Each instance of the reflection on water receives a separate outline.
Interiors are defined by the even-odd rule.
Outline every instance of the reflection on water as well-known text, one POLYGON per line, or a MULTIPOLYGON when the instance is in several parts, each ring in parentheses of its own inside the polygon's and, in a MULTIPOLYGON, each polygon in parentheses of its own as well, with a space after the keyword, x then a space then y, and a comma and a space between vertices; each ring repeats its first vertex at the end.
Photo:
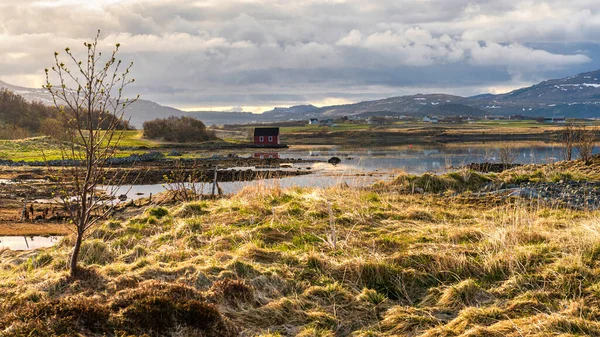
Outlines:
POLYGON ((51 236, 47 237, 39 236, 0 236, 0 250, 4 249, 15 250, 31 250, 41 248, 45 248, 53 246, 57 244, 62 237, 60 236, 51 236))
MULTIPOLYGON (((282 158, 297 158, 326 160, 333 156, 341 157, 343 165, 350 166, 357 170, 371 171, 375 169, 383 170, 400 169, 410 173, 419 174, 432 171, 439 173, 445 171, 449 167, 454 167, 476 162, 499 162, 499 145, 490 143, 488 146, 480 144, 469 146, 454 147, 439 145, 413 147, 409 145, 398 147, 374 147, 361 149, 333 148, 323 150, 289 151, 280 153, 282 158)), ((554 162, 561 158, 561 146, 548 146, 538 145, 512 148, 515 155, 515 162, 525 164, 554 162)))
MULTIPOLYGON (((243 182, 224 182, 218 183, 225 194, 234 193, 249 185, 292 187, 329 187, 344 183, 350 186, 360 186, 392 178, 401 170, 415 175, 427 172, 442 173, 452 168, 475 162, 499 162, 499 149, 506 144, 488 143, 476 144, 447 145, 381 147, 375 146, 364 148, 349 148, 341 146, 332 146, 327 148, 299 150, 293 148, 276 150, 280 158, 297 158, 323 161, 315 163, 293 163, 293 169, 303 170, 310 169, 313 173, 309 175, 243 182), (333 156, 339 157, 342 161, 337 167, 325 162, 333 156)), ((562 149, 560 145, 547 145, 538 143, 511 147, 516 163, 527 164, 554 162, 561 159, 562 149)), ((131 189, 127 194, 131 198, 147 197, 151 193, 155 194, 164 191, 163 184, 151 185, 126 186, 119 189, 124 193, 131 189)), ((204 184, 204 193, 210 193, 212 188, 211 184, 204 184)), ((238 155, 253 155, 253 153, 242 153, 238 155)))

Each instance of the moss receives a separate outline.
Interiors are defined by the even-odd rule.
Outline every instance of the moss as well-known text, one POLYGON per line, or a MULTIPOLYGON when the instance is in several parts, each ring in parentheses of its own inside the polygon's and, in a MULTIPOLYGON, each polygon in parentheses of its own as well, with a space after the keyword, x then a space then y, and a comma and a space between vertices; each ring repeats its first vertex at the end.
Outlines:
POLYGON ((28 259, 27 262, 22 265, 22 266, 26 271, 30 271, 34 269, 41 268, 48 265, 53 262, 53 257, 47 252, 41 252, 35 256, 28 259))
POLYGON ((158 219, 160 219, 168 215, 169 213, 169 212, 166 208, 162 207, 158 207, 156 208, 152 208, 147 211, 147 213, 151 216, 155 217, 158 219))
POLYGON ((376 306, 381 304, 385 302, 388 298, 384 295, 379 293, 376 290, 365 288, 363 290, 357 297, 358 300, 366 302, 376 306))

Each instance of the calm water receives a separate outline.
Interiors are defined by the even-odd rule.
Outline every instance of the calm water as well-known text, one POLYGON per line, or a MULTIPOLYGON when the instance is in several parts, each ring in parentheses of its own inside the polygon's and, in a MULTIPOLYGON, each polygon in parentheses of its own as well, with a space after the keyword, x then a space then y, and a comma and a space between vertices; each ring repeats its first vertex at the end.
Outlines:
POLYGON ((4 249, 17 250, 31 250, 41 248, 45 248, 50 247, 57 244, 62 237, 58 236, 51 236, 47 237, 37 236, 0 236, 0 250, 4 249))
MULTIPOLYGON (((474 162, 499 162, 499 148, 507 145, 495 143, 476 143, 472 144, 419 146, 408 145, 392 147, 349 148, 341 146, 321 147, 306 149, 282 149, 268 154, 285 158, 298 158, 325 161, 334 156, 343 160, 339 165, 333 166, 325 162, 298 164, 294 164, 293 169, 305 170, 310 167, 313 174, 302 176, 246 182, 223 182, 219 184, 225 194, 234 193, 246 186, 253 185, 292 187, 329 187, 344 183, 353 186, 367 185, 382 180, 392 179, 400 171, 415 174, 421 174, 426 172, 443 173, 453 168, 474 162)), ((524 164, 556 162, 562 157, 562 146, 542 143, 528 143, 527 145, 510 147, 514 157, 514 162, 524 164)), ((164 191, 165 187, 161 184, 151 185, 125 186, 119 189, 118 194, 127 193, 128 197, 135 199, 164 191)), ((210 193, 211 185, 207 184, 203 186, 205 193, 210 193)), ((249 152, 237 152, 241 156, 249 156, 254 154, 249 152)))

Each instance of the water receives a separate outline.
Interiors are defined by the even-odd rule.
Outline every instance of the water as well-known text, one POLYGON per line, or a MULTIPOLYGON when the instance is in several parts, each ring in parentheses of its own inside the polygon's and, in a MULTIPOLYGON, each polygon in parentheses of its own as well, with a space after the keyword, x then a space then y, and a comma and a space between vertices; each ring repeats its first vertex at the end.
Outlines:
POLYGON ((40 248, 45 248, 53 246, 59 242, 62 237, 60 236, 50 236, 46 237, 40 236, 0 236, 0 250, 4 249, 15 250, 32 250, 40 248))
MULTIPOLYGON (((421 174, 426 172, 443 173, 456 167, 475 162, 499 162, 499 149, 506 146, 506 143, 464 143, 450 145, 438 144, 427 146, 413 146, 409 145, 390 147, 375 146, 360 148, 352 148, 341 146, 326 146, 275 150, 269 155, 284 158, 298 158, 323 161, 315 163, 294 163, 293 169, 306 170, 310 168, 312 174, 285 178, 243 182, 223 182, 219 184, 225 194, 236 193, 245 186, 256 185, 290 187, 327 187, 343 184, 351 186, 361 186, 384 180, 392 179, 401 171, 413 174, 421 174), (325 162, 333 156, 339 157, 342 161, 337 167, 325 162)), ((549 144, 538 142, 531 142, 523 145, 510 147, 514 162, 524 164, 557 162, 562 156, 562 147, 558 144, 549 144)), ((117 189, 117 194, 127 194, 129 198, 136 199, 165 191, 163 184, 124 186, 117 189)), ((197 187, 210 194, 212 187, 211 183, 197 187)), ((255 155, 250 152, 237 152, 241 156, 255 155)))

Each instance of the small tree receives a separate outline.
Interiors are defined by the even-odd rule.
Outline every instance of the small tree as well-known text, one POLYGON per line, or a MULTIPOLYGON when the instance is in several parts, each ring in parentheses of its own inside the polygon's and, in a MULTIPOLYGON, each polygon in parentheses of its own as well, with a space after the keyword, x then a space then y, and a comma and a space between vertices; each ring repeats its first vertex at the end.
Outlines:
POLYGON ((503 165, 505 169, 510 167, 516 161, 517 157, 517 153, 514 149, 507 146, 502 146, 499 150, 498 154, 500 163, 503 165))
POLYGON ((566 124, 561 133, 561 141, 563 145, 563 159, 568 161, 572 160, 572 157, 574 146, 576 136, 576 132, 575 128, 573 124, 566 124))
POLYGON ((586 128, 585 126, 581 126, 575 130, 574 142, 574 146, 578 151, 581 159, 586 162, 590 161, 592 157, 593 151, 597 141, 597 136, 594 130, 590 128, 586 128))
POLYGON ((69 48, 65 49, 67 62, 72 63, 72 69, 59 59, 59 52, 54 52, 55 64, 51 69, 46 69, 46 83, 44 87, 52 96, 54 104, 65 127, 65 141, 61 148, 63 164, 57 173, 58 184, 59 188, 58 193, 66 210, 71 225, 76 235, 76 239, 70 261, 70 272, 72 277, 77 274, 77 264, 81 246, 87 232, 91 228, 114 210, 115 204, 111 201, 115 198, 116 189, 101 193, 98 189, 99 185, 116 185, 116 174, 109 175, 110 159, 114 157, 123 134, 124 110, 136 100, 123 99, 123 89, 135 80, 128 77, 132 63, 124 67, 116 57, 120 45, 116 44, 115 48, 107 59, 102 59, 102 53, 97 49, 100 30, 92 42, 83 44, 87 49, 87 58, 81 62, 76 58, 69 48), (56 81, 56 86, 51 80, 51 76, 56 81))

